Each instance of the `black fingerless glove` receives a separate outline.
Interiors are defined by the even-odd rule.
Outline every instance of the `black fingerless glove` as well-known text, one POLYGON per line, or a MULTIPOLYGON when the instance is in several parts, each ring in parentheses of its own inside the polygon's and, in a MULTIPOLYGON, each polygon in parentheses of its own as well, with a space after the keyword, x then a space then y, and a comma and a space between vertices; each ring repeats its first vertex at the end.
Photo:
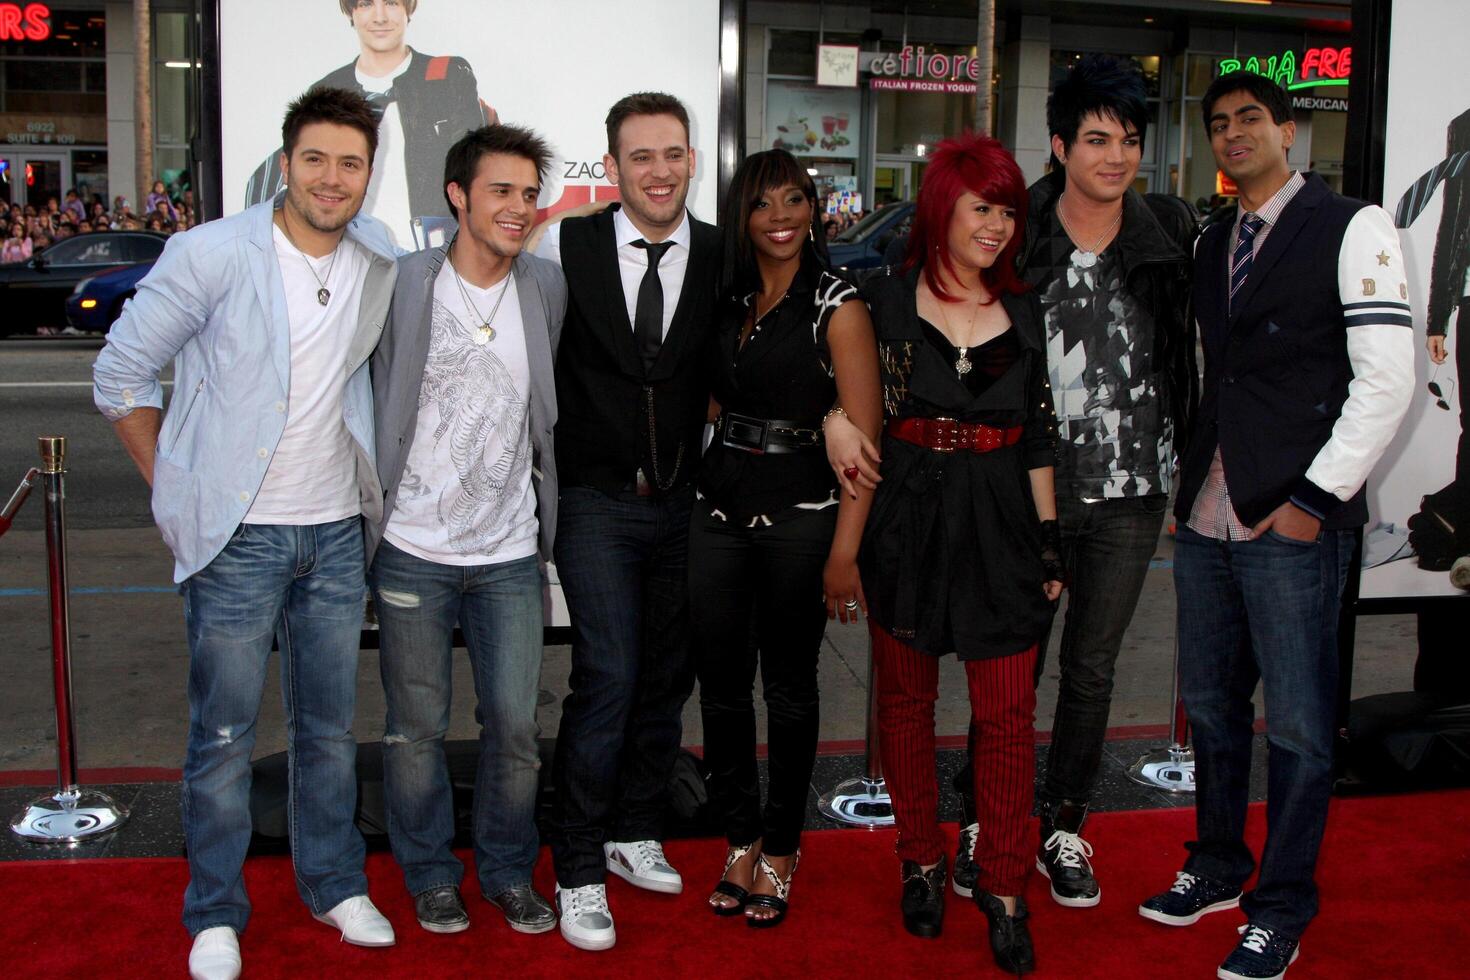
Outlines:
POLYGON ((1066 581, 1064 564, 1062 560, 1059 524, 1057 520, 1053 519, 1040 522, 1041 542, 1041 559, 1044 572, 1043 581, 1066 581))

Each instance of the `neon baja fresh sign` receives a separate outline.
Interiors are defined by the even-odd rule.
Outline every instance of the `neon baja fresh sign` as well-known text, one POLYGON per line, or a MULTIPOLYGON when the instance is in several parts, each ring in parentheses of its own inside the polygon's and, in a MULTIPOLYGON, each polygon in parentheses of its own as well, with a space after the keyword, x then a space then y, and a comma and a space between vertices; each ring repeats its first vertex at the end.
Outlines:
POLYGON ((1222 59, 1219 65, 1219 74, 1243 70, 1269 77, 1288 91, 1329 86, 1347 86, 1350 80, 1352 47, 1306 49, 1298 60, 1296 53, 1290 50, 1263 59, 1253 56, 1243 61, 1237 58, 1222 59))

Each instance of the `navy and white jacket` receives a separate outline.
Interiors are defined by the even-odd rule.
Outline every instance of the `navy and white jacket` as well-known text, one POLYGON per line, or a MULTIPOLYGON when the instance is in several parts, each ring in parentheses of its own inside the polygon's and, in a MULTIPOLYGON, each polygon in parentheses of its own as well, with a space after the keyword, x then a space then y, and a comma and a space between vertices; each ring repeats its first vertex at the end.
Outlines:
POLYGON ((1182 469, 1175 515, 1187 522, 1218 446, 1233 511, 1248 528, 1289 500, 1321 519, 1326 530, 1362 525, 1368 517, 1362 485, 1392 439, 1410 401, 1414 384, 1414 338, 1404 264, 1394 224, 1384 209, 1338 195, 1310 173, 1280 215, 1258 253, 1231 309, 1229 303, 1229 268, 1233 223, 1220 222, 1204 231, 1196 249, 1193 303, 1206 356, 1203 393, 1194 433, 1182 469))

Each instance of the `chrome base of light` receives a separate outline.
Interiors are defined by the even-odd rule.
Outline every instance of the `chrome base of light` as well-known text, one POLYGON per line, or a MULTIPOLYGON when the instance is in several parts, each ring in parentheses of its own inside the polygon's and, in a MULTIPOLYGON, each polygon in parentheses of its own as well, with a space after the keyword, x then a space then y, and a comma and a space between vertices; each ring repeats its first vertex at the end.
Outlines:
POLYGON ((73 786, 65 790, 34 800, 11 820, 11 832, 23 840, 41 844, 70 844, 90 840, 115 831, 125 823, 129 815, 126 807, 100 792, 73 786))
POLYGON ((1194 760, 1192 749, 1188 747, 1171 746, 1143 754, 1127 771, 1129 778, 1142 785, 1172 793, 1195 793, 1194 760))
POLYGON ((874 780, 861 776, 843 781, 818 800, 818 807, 821 814, 831 820, 851 825, 872 828, 893 826, 894 822, 893 808, 885 783, 881 778, 874 780))

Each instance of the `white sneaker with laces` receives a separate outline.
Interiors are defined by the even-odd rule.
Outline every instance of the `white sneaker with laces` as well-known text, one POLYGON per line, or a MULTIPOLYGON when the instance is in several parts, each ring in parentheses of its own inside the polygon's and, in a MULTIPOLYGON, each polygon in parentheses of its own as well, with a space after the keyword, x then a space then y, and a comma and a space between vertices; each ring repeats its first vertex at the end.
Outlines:
POLYGON ((190 980, 236 980, 241 974, 242 964, 237 935, 234 929, 228 926, 218 926, 202 930, 195 936, 188 962, 190 980))
POLYGON ((682 876, 671 866, 665 856, 661 843, 655 839, 631 842, 606 842, 604 848, 608 870, 637 887, 656 892, 670 894, 681 894, 683 887, 682 876))
POLYGON ((560 932, 571 945, 584 950, 597 951, 611 948, 616 942, 615 927, 607 902, 605 885, 600 884, 564 889, 558 884, 556 888, 556 896, 560 917, 560 932))
POLYGON ((316 920, 341 930, 343 941, 353 945, 368 947, 385 947, 394 945, 396 940, 393 928, 389 922, 376 908, 365 894, 345 899, 324 914, 313 914, 316 920))

